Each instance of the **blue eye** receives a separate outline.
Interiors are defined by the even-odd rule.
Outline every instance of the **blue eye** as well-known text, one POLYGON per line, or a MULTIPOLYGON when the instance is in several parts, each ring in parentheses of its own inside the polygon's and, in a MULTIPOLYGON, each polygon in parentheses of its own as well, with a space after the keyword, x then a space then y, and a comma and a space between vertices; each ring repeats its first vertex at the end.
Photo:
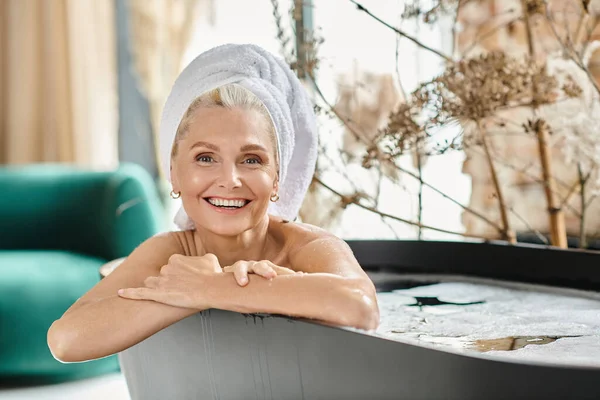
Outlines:
POLYGON ((250 157, 252 158, 248 158, 243 162, 250 164, 261 164, 261 160, 260 159, 255 157, 250 157))
POLYGON ((196 161, 204 163, 209 163, 214 160, 213 159, 213 158, 207 155, 200 155, 196 157, 196 161))

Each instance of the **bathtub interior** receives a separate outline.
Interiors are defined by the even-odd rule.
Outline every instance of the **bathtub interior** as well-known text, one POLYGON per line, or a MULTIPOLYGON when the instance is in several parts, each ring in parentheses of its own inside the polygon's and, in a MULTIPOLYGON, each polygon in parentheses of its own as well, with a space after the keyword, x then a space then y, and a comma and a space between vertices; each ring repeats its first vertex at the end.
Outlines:
POLYGON ((370 273, 378 289, 377 296, 381 314, 381 323, 375 334, 388 339, 465 354, 483 353, 499 360, 530 361, 555 365, 600 367, 600 292, 480 278, 471 278, 466 276, 370 273))

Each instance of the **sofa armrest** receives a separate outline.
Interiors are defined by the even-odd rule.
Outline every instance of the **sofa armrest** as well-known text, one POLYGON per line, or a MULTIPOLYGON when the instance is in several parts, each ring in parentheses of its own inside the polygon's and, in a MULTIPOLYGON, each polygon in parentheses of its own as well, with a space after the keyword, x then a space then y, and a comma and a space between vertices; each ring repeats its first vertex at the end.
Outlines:
POLYGON ((165 227, 164 214, 155 185, 147 172, 135 164, 123 164, 113 171, 91 171, 64 164, 39 164, 35 165, 0 167, 0 186, 3 190, 0 195, 0 249, 52 249, 73 251, 96 256, 109 260, 126 256, 142 242, 165 227))

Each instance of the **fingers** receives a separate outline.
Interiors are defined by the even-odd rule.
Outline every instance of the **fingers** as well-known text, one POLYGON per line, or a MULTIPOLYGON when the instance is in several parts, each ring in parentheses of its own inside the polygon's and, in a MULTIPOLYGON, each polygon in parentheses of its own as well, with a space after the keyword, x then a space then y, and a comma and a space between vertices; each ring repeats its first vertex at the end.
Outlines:
POLYGON ((158 288, 160 285, 161 278, 154 276, 149 276, 151 277, 147 277, 144 281, 144 286, 147 288, 158 288))
POLYGON ((248 274, 252 273, 265 277, 263 278, 272 279, 277 275, 271 266, 268 261, 261 261, 257 262, 253 261, 238 261, 232 265, 224 268, 223 272, 232 272, 237 282, 240 286, 244 286, 248 284, 248 274))
POLYGON ((156 300, 156 295, 155 297, 156 292, 154 289, 144 288, 127 288, 125 289, 121 289, 118 291, 118 295, 123 298, 131 299, 136 300, 156 300))
POLYGON ((208 253, 201 257, 200 257, 202 260, 205 267, 213 272, 222 272, 221 266, 218 259, 215 255, 211 253, 208 253))
POLYGON ((245 286, 248 282, 248 278, 247 276, 249 267, 252 262, 246 261, 238 261, 232 265, 224 268, 222 272, 228 272, 233 273, 236 281, 240 286, 245 286))
POLYGON ((165 275, 172 274, 176 274, 185 271, 190 272, 195 271, 199 271, 213 273, 221 273, 222 269, 216 256, 212 253, 208 253, 200 257, 192 256, 186 256, 182 254, 174 254, 169 257, 168 263, 161 268, 161 274, 165 275))
POLYGON ((248 270, 250 266, 250 262, 241 262, 235 263, 238 264, 234 269, 233 267, 233 272, 236 280, 240 286, 245 286, 248 282, 248 270))
POLYGON ((273 268, 274 264, 267 260, 256 262, 252 265, 252 272, 265 278, 270 279, 275 278, 277 275, 276 271, 273 268))
POLYGON ((222 271, 226 273, 233 273, 237 283, 241 286, 247 285, 248 281, 248 274, 251 273, 258 275, 270 280, 279 275, 289 275, 296 274, 296 272, 288 268, 278 266, 267 260, 260 261, 239 261, 230 266, 224 267, 222 271))
POLYGON ((262 263, 266 263, 270 268, 272 270, 275 272, 275 275, 286 275, 297 274, 294 270, 284 267, 275 264, 268 260, 264 260, 260 262, 262 263))
POLYGON ((278 276, 281 275, 292 275, 297 273, 297 272, 291 269, 285 267, 279 266, 273 264, 272 267, 278 276))

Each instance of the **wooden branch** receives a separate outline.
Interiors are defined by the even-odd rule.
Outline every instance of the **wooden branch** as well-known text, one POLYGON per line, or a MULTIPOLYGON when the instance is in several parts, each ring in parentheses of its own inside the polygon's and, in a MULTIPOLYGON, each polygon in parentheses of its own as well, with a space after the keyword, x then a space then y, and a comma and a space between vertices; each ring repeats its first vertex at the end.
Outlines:
POLYGON ((377 21, 383 25, 397 33, 399 35, 413 42, 418 46, 435 54, 442 58, 448 62, 452 62, 452 58, 424 44, 412 36, 387 23, 376 16, 363 6, 354 0, 349 0, 358 7, 357 9, 364 12, 377 21))
POLYGON ((585 178, 580 163, 578 163, 577 168, 578 168, 578 172, 580 188, 580 202, 581 206, 580 229, 580 237, 579 248, 585 248, 587 247, 585 230, 586 214, 585 187, 587 179, 591 173, 585 178))
POLYGON ((425 229, 466 237, 476 238, 486 240, 494 240, 494 238, 481 235, 475 235, 452 231, 422 224, 389 214, 380 211, 372 207, 361 204, 359 200, 351 198, 340 193, 323 182, 317 177, 313 179, 323 187, 339 197, 341 199, 349 204, 353 204, 361 208, 374 213, 380 216, 425 229))
MULTIPOLYGON (((535 124, 539 150, 540 159, 548 212, 549 214, 549 224, 552 245, 562 248, 568 248, 565 222, 563 210, 558 207, 557 200, 555 194, 555 184, 552 172, 550 151, 547 144, 549 135, 547 124, 539 122, 535 124)), ((535 62, 535 51, 532 28, 527 11, 527 0, 521 0, 522 10, 527 34, 528 48, 531 62, 535 62)), ((532 97, 535 101, 537 97, 537 86, 534 81, 532 97)), ((538 113, 538 106, 534 104, 533 111, 535 117, 538 113)), ((546 13, 548 12, 546 4, 546 13)))
POLYGON ((479 134, 481 138, 483 147, 485 152, 493 184, 496 191, 501 219, 503 228, 502 233, 504 239, 511 243, 516 243, 516 235, 511 231, 509 219, 507 213, 507 209, 504 198, 502 189, 498 177, 493 160, 489 147, 488 140, 482 125, 482 121, 478 121, 477 125, 479 134))
MULTIPOLYGON (((544 182, 533 174, 529 172, 529 169, 535 166, 537 164, 535 162, 531 162, 521 167, 517 167, 516 165, 510 163, 501 157, 492 155, 494 161, 499 163, 503 166, 528 177, 533 179, 533 182, 542 183, 544 182)), ((573 189, 569 184, 560 179, 555 178, 555 183, 557 183, 563 187, 573 189)), ((488 137, 494 136, 489 133, 491 132, 485 131, 488 137)), ((555 191, 556 196, 561 194, 557 191, 555 191)), ((473 147, 470 147, 471 151, 475 151, 473 147)), ((535 137, 533 140, 537 140, 535 137)), ((480 151, 479 154, 483 154, 480 151)))
MULTIPOLYGON (((504 160, 492 154, 492 160, 496 163, 498 163, 503 166, 517 172, 524 174, 524 175, 533 179, 532 183, 543 184, 544 182, 540 179, 527 171, 532 165, 525 166, 524 168, 519 168, 512 164, 511 164, 504 160)), ((567 203, 563 206, 572 212, 575 216, 579 217, 580 216, 579 212, 567 203)), ((476 151, 474 148, 471 148, 471 151, 475 151, 479 154, 485 156, 485 152, 476 151)), ((557 195, 561 194, 557 191, 553 191, 557 195)), ((517 184, 513 186, 518 186, 517 184)))

